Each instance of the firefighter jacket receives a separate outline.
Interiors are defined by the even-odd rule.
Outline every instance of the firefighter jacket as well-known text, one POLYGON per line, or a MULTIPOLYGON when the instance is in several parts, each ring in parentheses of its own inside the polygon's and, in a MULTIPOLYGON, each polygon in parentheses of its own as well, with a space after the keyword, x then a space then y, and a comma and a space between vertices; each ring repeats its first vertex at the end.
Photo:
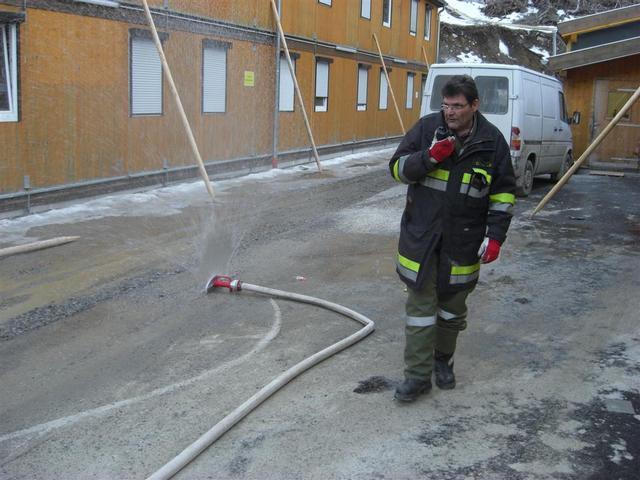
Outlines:
POLYGON ((463 144, 456 140, 456 152, 439 164, 430 158, 428 151, 434 140, 438 126, 447 129, 441 113, 432 114, 421 118, 404 137, 389 163, 390 170, 394 179, 408 185, 405 209, 402 216, 396 268, 401 279, 412 289, 420 289, 426 275, 425 268, 431 255, 438 255, 437 290, 443 292, 464 290, 474 287, 478 280, 480 267, 478 250, 485 236, 503 243, 512 217, 512 209, 515 202, 515 179, 508 145, 499 130, 476 111, 472 133, 463 144))

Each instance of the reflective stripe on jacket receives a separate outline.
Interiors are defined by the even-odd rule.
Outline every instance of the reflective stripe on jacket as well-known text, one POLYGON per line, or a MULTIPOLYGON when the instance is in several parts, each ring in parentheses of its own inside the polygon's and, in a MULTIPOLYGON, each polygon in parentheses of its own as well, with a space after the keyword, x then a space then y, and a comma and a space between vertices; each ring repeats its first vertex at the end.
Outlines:
POLYGON ((405 210, 402 217, 397 259, 397 272, 410 288, 420 289, 425 273, 422 269, 432 252, 437 249, 439 256, 437 283, 440 291, 462 290, 472 287, 478 280, 480 267, 477 251, 485 236, 504 242, 515 202, 515 179, 508 146, 500 131, 477 112, 472 136, 449 158, 437 165, 427 157, 437 126, 443 125, 442 115, 438 113, 422 117, 404 137, 389 164, 391 174, 395 180, 408 185, 405 210))

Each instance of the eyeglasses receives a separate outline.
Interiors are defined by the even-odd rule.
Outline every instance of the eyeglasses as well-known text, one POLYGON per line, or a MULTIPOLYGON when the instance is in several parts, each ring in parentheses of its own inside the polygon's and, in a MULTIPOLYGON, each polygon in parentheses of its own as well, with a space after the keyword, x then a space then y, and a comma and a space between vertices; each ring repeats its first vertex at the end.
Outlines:
POLYGON ((443 104, 441 106, 441 110, 443 111, 450 110, 454 111, 458 111, 464 108, 470 104, 467 103, 465 104, 451 104, 453 105, 443 104))

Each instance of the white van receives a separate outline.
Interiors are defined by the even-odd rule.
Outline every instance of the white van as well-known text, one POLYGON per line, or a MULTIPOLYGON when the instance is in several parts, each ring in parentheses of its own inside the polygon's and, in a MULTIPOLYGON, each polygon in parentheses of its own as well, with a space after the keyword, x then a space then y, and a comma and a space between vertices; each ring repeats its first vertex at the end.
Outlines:
POLYGON ((449 64, 431 64, 424 89, 421 116, 439 111, 442 103, 441 89, 452 75, 468 74, 475 79, 480 99, 479 110, 489 121, 499 128, 510 146, 512 161, 517 181, 517 193, 525 197, 531 192, 534 175, 551 174, 551 178, 557 182, 572 164, 572 136, 569 123, 579 123, 579 112, 570 120, 567 115, 562 83, 557 79, 520 66, 495 64, 449 64))

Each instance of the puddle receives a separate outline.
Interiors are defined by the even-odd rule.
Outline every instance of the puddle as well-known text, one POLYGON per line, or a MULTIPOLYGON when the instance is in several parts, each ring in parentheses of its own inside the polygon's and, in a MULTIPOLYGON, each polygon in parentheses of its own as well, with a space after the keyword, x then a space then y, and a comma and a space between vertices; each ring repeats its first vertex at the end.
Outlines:
POLYGON ((387 391, 392 389, 396 387, 397 382, 392 381, 382 376, 372 376, 365 380, 359 381, 359 385, 353 391, 359 394, 378 393, 383 391, 387 391))

